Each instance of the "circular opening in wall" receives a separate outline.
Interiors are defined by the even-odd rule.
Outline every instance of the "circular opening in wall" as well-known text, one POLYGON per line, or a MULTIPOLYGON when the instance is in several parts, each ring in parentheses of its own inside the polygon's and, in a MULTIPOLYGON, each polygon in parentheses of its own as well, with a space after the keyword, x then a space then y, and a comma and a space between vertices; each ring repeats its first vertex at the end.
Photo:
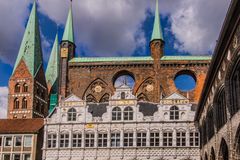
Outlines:
POLYGON ((180 90, 181 91, 185 92, 193 90, 196 86, 196 77, 193 72, 188 70, 183 70, 185 71, 181 71, 177 73, 174 80, 176 88, 180 90))
POLYGON ((119 87, 124 84, 128 85, 132 90, 135 84, 135 80, 134 76, 131 72, 124 70, 119 72, 113 76, 113 84, 115 88, 119 87))

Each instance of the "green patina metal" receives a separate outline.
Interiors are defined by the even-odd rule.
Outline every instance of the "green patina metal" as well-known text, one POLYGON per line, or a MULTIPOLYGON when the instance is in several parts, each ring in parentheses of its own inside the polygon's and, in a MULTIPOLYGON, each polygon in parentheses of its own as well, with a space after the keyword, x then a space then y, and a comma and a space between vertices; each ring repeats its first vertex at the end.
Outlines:
POLYGON ((58 83, 57 84, 58 79, 59 65, 59 48, 58 35, 56 35, 55 41, 52 49, 48 64, 45 75, 46 76, 46 80, 48 84, 51 84, 52 88, 51 92, 57 93, 58 83))
POLYGON ((56 94, 51 94, 50 97, 50 102, 49 109, 49 113, 51 113, 54 109, 56 106, 58 102, 58 95, 56 94))
POLYGON ((64 41, 68 41, 74 43, 74 33, 73 22, 72 7, 72 5, 69 10, 68 17, 67 19, 65 28, 62 40, 64 41))
POLYGON ((166 61, 171 60, 175 61, 174 60, 176 61, 177 60, 211 60, 212 57, 210 56, 164 56, 160 59, 164 61, 165 60, 166 61))
POLYGON ((21 60, 22 58, 26 64, 28 68, 30 73, 34 76, 35 76, 41 66, 43 62, 42 57, 42 52, 40 34, 38 20, 37 13, 36 2, 34 1, 30 16, 27 24, 23 39, 21 43, 21 44, 17 58, 14 68, 13 73, 21 60))
POLYGON ((153 60, 151 56, 142 56, 140 57, 84 57, 74 58, 69 61, 72 62, 79 62, 83 63, 94 62, 114 62, 129 61, 149 61, 153 60))
POLYGON ((155 14, 154 25, 152 34, 151 41, 156 40, 160 40, 158 39, 164 40, 163 37, 161 23, 160 21, 159 10, 158 0, 156 0, 156 9, 155 14))

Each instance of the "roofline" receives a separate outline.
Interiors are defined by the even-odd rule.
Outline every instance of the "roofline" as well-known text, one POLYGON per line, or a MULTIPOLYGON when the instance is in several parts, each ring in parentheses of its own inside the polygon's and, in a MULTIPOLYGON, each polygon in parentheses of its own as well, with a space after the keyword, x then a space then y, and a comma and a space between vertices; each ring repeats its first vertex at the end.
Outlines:
POLYGON ((195 121, 199 120, 201 114, 203 110, 203 106, 206 102, 207 98, 207 96, 210 91, 212 85, 216 76, 218 70, 225 55, 226 54, 219 54, 223 52, 225 53, 228 45, 230 42, 230 40, 235 30, 239 21, 240 16, 238 11, 237 13, 237 9, 240 4, 240 0, 232 0, 227 12, 226 16, 219 35, 218 42, 215 47, 213 56, 207 75, 199 101, 197 109, 194 120, 195 121), (229 24, 233 24, 230 22, 234 22, 234 26, 229 24), (236 13, 236 17, 232 16, 236 13))

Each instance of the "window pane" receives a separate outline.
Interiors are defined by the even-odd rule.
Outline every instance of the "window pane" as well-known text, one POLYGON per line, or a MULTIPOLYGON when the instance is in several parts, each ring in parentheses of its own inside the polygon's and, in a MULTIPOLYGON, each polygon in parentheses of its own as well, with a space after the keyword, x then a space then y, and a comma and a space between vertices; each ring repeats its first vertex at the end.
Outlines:
POLYGON ((21 146, 22 142, 22 136, 16 136, 15 139, 15 146, 17 146, 17 147, 21 146))
POLYGON ((10 160, 10 154, 4 154, 3 156, 3 160, 10 160))
POLYGON ((5 137, 5 146, 7 146, 8 147, 12 145, 12 137, 5 137))
POLYGON ((24 139, 24 147, 31 147, 32 143, 32 136, 25 136, 24 139))
POLYGON ((31 156, 30 154, 24 154, 23 156, 23 160, 30 160, 31 156))
POLYGON ((20 154, 14 154, 13 156, 13 160, 20 160, 20 154))

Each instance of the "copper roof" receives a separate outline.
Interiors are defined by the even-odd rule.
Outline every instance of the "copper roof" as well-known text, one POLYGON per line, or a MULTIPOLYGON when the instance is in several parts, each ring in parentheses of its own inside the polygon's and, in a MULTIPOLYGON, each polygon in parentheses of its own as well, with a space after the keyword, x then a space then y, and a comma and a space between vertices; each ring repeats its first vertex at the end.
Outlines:
POLYGON ((5 134, 22 133, 36 133, 43 127, 44 123, 44 119, 40 118, 37 118, 33 119, 0 119, 0 134, 5 134))

